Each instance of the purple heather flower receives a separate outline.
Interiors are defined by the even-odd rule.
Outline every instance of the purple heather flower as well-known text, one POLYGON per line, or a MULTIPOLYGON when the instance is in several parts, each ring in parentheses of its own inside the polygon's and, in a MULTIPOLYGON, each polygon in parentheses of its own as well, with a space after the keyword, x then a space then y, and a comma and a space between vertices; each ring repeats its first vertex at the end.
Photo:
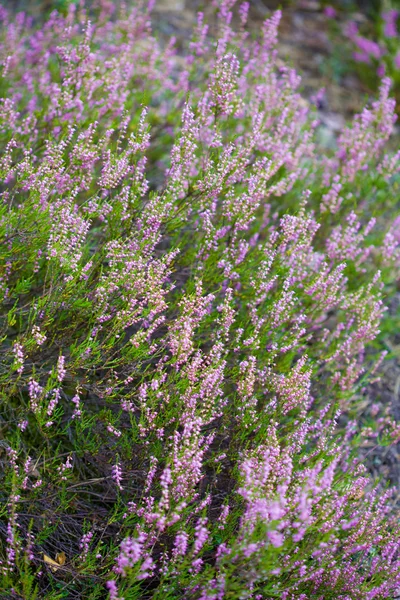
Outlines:
POLYGON ((397 21, 399 14, 399 10, 392 9, 382 13, 382 17, 384 21, 384 35, 389 38, 396 37, 398 32, 397 31, 397 21))
POLYGON ((376 59, 378 59, 382 56, 383 52, 382 48, 375 42, 361 36, 357 36, 354 40, 355 43, 362 53, 366 55, 371 56, 376 59))
POLYGON ((122 470, 119 462, 118 462, 113 466, 112 471, 112 477, 116 484, 119 490, 123 491, 122 483, 121 485, 122 479, 122 470))
POLYGON ((377 69, 377 76, 381 78, 385 76, 386 70, 385 63, 384 65, 383 63, 379 65, 377 69))
POLYGON ((370 64, 371 62, 370 57, 368 54, 360 52, 353 52, 353 54, 352 55, 354 60, 359 63, 363 63, 370 64))
POLYGON ((347 22, 344 28, 344 34, 351 39, 355 38, 358 34, 358 28, 357 24, 353 21, 348 21, 350 22, 347 22))
POLYGON ((118 590, 116 582, 114 580, 111 580, 107 581, 106 586, 109 592, 109 600, 124 600, 118 596, 118 590))
POLYGON ((329 5, 327 6, 326 6, 324 10, 324 14, 326 17, 331 19, 336 17, 337 16, 337 12, 335 8, 329 5))

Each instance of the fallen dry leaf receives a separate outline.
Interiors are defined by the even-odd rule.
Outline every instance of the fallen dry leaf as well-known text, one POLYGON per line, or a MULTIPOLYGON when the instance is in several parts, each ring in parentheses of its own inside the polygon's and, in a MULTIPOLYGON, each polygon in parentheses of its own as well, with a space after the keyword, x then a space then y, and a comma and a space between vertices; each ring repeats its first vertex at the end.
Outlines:
POLYGON ((66 557, 65 552, 64 553, 63 551, 56 554, 56 560, 59 565, 64 565, 66 561, 66 557))
POLYGON ((56 572, 59 567, 65 564, 66 560, 66 556, 64 552, 61 552, 56 554, 56 560, 54 560, 50 557, 48 555, 44 554, 43 555, 44 562, 48 564, 53 572, 56 572))

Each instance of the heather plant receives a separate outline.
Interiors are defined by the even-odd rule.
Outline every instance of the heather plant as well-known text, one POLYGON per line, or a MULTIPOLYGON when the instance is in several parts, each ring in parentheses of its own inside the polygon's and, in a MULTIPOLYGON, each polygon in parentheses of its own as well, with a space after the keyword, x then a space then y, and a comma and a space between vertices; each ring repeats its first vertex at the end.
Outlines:
POLYGON ((360 24, 349 14, 341 25, 336 22, 337 12, 333 7, 327 7, 324 12, 330 21, 333 41, 335 37, 340 39, 340 44, 341 60, 345 70, 353 70, 358 74, 364 84, 370 89, 376 90, 380 84, 382 77, 389 76, 393 83, 393 91, 398 105, 400 96, 400 23, 399 19, 400 13, 395 3, 386 3, 386 6, 382 6, 381 10, 360 24))
POLYGON ((386 356, 380 326, 385 322, 385 304, 395 285, 399 267, 398 156, 385 153, 385 144, 393 131, 396 113, 388 79, 383 80, 379 97, 344 129, 331 156, 315 145, 316 116, 300 96, 298 75, 277 60, 278 11, 264 22, 254 39, 246 31, 248 3, 215 2, 216 24, 209 28, 200 12, 192 37, 183 48, 158 42, 151 29, 151 6, 138 2, 130 11, 103 0, 89 10, 71 4, 66 15, 53 12, 45 25, 35 25, 25 13, 12 18, 2 9, 1 150, 1 398, 2 416, 1 591, 5 598, 89 598, 131 599, 154 598, 355 599, 392 598, 400 585, 399 524, 391 493, 373 483, 359 455, 360 438, 371 434, 379 445, 397 442, 400 430, 388 415, 377 414, 366 430, 355 420, 357 399, 386 356))

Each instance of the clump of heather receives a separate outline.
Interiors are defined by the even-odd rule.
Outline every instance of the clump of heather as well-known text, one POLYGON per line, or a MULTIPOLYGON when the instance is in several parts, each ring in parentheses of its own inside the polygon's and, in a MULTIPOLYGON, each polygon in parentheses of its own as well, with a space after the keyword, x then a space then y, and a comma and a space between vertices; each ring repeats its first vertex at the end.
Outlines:
MULTIPOLYGON (((217 28, 207 26, 201 13, 187 46, 178 49, 173 39, 163 47, 152 33, 150 7, 140 1, 130 10, 102 0, 89 10, 71 4, 66 15, 54 12, 40 28, 22 13, 13 18, 1 9, 2 98, 0 106, 1 360, 2 449, 1 590, 27 598, 151 598, 356 599, 391 598, 400 585, 399 525, 390 494, 375 486, 359 457, 360 426, 354 422, 359 394, 384 358, 379 329, 399 270, 398 157, 384 152, 396 120, 389 79, 383 81, 378 98, 342 131, 334 154, 325 154, 314 144, 315 115, 299 94, 300 77, 277 60, 278 11, 261 25, 258 37, 251 39, 246 30, 248 3, 215 2, 217 28)), ((374 433, 384 444, 398 441, 399 428, 388 418, 376 420, 374 433)))
POLYGON ((361 24, 357 23, 357 14, 351 14, 340 24, 337 11, 331 6, 327 6, 324 12, 330 21, 331 28, 341 39, 341 50, 345 49, 347 55, 346 62, 358 74, 365 85, 370 89, 376 90, 383 76, 390 76, 393 82, 393 92, 397 101, 397 112, 399 107, 400 65, 399 19, 400 11, 396 8, 390 8, 390 4, 382 3, 381 10, 373 13, 372 18, 366 19, 361 24))

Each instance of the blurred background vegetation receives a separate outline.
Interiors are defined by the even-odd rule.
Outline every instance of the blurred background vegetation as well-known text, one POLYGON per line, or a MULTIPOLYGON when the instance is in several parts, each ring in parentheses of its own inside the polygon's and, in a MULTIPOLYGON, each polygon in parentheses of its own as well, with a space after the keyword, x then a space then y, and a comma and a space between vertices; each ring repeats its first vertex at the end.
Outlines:
MULTIPOLYGON (((0 4, 15 11, 27 11, 34 15, 45 15, 55 9, 61 11, 67 10, 70 4, 79 4, 79 0, 1 0, 0 4)), ((384 0, 324 0, 319 3, 322 7, 325 5, 334 5, 338 10, 352 12, 356 10, 366 11, 370 15, 379 14, 383 7, 384 0)), ((298 5, 300 8, 308 3, 303 0, 250 0, 250 3, 257 4, 263 3, 266 8, 276 8, 277 6, 294 8, 298 5)), ((200 9, 207 4, 211 4, 211 0, 207 0, 204 2, 193 0, 186 0, 186 4, 195 5, 200 9)), ((160 0, 164 6, 168 4, 168 0, 160 0)), ((316 2, 308 2, 309 5, 314 4, 319 4, 316 2)), ((173 4, 173 0, 169 1, 173 4)), ((128 5, 130 0, 127 0, 128 5)))

